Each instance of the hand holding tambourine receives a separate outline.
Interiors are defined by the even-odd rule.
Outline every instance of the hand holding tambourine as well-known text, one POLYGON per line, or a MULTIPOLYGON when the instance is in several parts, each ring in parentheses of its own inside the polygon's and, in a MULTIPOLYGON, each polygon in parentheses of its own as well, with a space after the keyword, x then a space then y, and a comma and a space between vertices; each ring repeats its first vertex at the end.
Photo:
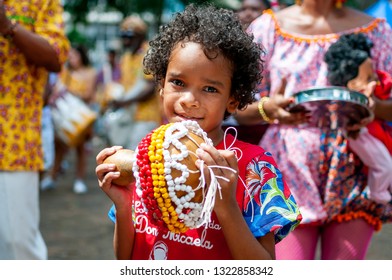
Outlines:
POLYGON ((268 107, 268 115, 275 123, 291 125, 296 125, 308 122, 309 118, 308 110, 296 110, 298 111, 291 110, 287 110, 293 105, 294 99, 292 98, 286 98, 284 95, 286 89, 287 83, 286 78, 283 78, 281 82, 280 87, 274 91, 271 95, 269 100, 264 103, 264 107, 268 107))
POLYGON ((343 128, 347 129, 356 130, 358 125, 360 127, 364 126, 362 122, 365 120, 371 119, 373 113, 369 105, 369 99, 365 94, 350 90, 344 87, 322 87, 318 88, 311 88, 298 92, 293 95, 294 101, 293 105, 289 108, 289 112, 307 111, 311 112, 311 118, 308 124, 319 127, 328 127, 331 129, 343 128))

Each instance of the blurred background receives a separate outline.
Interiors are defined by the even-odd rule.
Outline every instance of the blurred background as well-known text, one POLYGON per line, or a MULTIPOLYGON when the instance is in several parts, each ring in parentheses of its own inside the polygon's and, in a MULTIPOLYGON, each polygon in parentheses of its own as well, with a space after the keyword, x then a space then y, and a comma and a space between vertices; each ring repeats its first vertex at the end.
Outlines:
MULTIPOLYGON (((61 260, 80 259, 85 260, 114 259, 112 242, 113 234, 113 223, 107 218, 107 213, 111 205, 110 201, 99 188, 95 174, 95 157, 100 150, 108 145, 99 137, 94 137, 92 143, 88 143, 87 175, 86 182, 89 187, 88 195, 78 195, 71 191, 74 176, 71 170, 76 165, 75 152, 70 153, 64 161, 62 165, 57 187, 41 193, 41 227, 49 252, 49 259, 61 260)), ((94 68, 99 70, 107 61, 107 50, 115 50, 120 54, 124 47, 121 41, 120 24, 126 16, 137 14, 149 25, 147 39, 151 39, 156 33, 160 25, 166 23, 176 11, 182 11, 188 3, 212 3, 220 7, 238 10, 241 6, 241 0, 194 0, 95 0, 63 0, 67 36, 73 44, 81 44, 87 46, 88 54, 94 68)), ((392 223, 383 227, 382 231, 376 232, 366 259, 392 259, 392 223)), ((390 21, 392 1, 384 0, 348 0, 346 4, 376 16, 385 17, 390 21)), ((272 7, 278 9, 278 5, 285 6, 294 4, 295 0, 270 0, 272 7)))
MULTIPOLYGON (((90 51, 89 54, 94 66, 98 67, 102 64, 107 49, 116 49, 120 50, 121 46, 118 24, 128 15, 137 14, 143 18, 149 25, 149 37, 152 37, 156 32, 161 24, 167 22, 173 13, 182 10, 188 3, 213 3, 218 6, 235 10, 239 9, 241 5, 241 0, 148 0, 144 1, 136 0, 63 0, 65 12, 64 16, 66 23, 66 29, 68 36, 72 43, 86 45, 90 51)), ((367 9, 381 1, 373 0, 348 0, 347 5, 363 10, 367 9)), ((271 1, 271 3, 278 2, 281 6, 295 4, 295 0, 271 1)))

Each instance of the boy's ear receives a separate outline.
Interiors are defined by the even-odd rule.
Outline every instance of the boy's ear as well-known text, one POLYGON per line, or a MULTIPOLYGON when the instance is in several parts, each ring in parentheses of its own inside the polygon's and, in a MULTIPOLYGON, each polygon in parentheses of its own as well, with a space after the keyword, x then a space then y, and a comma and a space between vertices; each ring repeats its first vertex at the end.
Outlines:
POLYGON ((161 99, 163 99, 164 89, 164 81, 161 80, 158 85, 158 90, 159 88, 158 92, 161 99))
POLYGON ((226 108, 228 113, 232 114, 235 113, 236 110, 239 104, 239 100, 238 102, 234 97, 230 97, 227 103, 227 104, 226 108))

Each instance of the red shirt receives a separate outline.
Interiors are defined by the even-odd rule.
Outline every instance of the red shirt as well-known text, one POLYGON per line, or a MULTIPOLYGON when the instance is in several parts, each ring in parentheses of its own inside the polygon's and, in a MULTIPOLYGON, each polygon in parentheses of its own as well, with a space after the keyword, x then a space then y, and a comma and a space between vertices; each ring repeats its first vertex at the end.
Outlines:
MULTIPOLYGON (((297 207, 295 211, 297 215, 293 221, 289 219, 280 212, 267 210, 288 204, 283 201, 294 200, 288 188, 282 179, 281 174, 270 154, 265 152, 261 147, 236 140, 233 147, 238 148, 239 154, 239 175, 242 180, 238 179, 237 192, 237 202, 250 229, 256 238, 271 232, 275 232, 277 242, 285 236, 299 224, 301 217, 297 207), (269 186, 267 181, 271 179, 282 191, 273 199, 269 196, 268 201, 263 199, 261 193, 264 186, 264 193, 269 186), (249 191, 245 192, 245 187, 241 182, 247 182, 245 178, 249 170, 252 175, 250 179, 256 178, 257 187, 247 186, 249 191), (260 176, 253 177, 257 172, 249 166, 259 166, 265 171, 264 163, 272 168, 260 176), (252 198, 246 197, 247 192, 252 192, 252 198), (262 204, 264 210, 260 210, 262 204), (271 215, 264 214, 271 212, 271 215), (252 202, 254 197, 256 202, 252 202)), ((132 255, 132 259, 174 259, 178 260, 185 259, 203 260, 214 259, 232 259, 231 255, 220 225, 214 212, 212 214, 211 221, 207 227, 203 226, 196 229, 191 229, 183 233, 164 232, 150 222, 134 186, 133 220, 136 233, 132 255)), ((227 134, 226 139, 227 146, 235 140, 233 136, 227 134)), ((215 148, 225 149, 223 142, 215 148)), ((109 216, 114 220, 113 206, 109 216)))

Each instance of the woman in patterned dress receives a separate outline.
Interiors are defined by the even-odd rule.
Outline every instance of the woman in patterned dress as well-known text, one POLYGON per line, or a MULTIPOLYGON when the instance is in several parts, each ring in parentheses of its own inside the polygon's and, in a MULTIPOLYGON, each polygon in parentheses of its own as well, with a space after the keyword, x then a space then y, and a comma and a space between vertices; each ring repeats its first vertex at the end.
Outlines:
MULTIPOLYGON (((260 89, 261 96, 269 96, 269 99, 262 99, 262 103, 257 102, 248 107, 244 112, 239 112, 236 117, 251 121, 258 121, 262 118, 259 111, 260 105, 265 119, 274 121, 259 144, 272 153, 281 169, 299 205, 303 218, 301 225, 282 242, 277 245, 277 259, 314 259, 318 242, 321 238, 321 259, 364 259, 373 233, 381 229, 382 224, 392 220, 392 204, 380 205, 368 199, 367 177, 364 165, 348 148, 344 129, 333 130, 308 126, 306 122, 310 116, 302 113, 292 114, 283 109, 292 102, 291 97, 293 93, 315 86, 327 86, 327 67, 323 59, 325 52, 342 34, 357 32, 365 33, 374 43, 372 55, 376 69, 392 72, 392 42, 384 39, 392 35, 391 27, 382 19, 376 19, 353 9, 339 5, 342 1, 305 0, 276 13, 268 10, 251 24, 248 30, 255 35, 255 40, 264 46, 266 67, 260 89)), ((376 117, 380 109, 376 105, 375 111, 376 117)), ((364 120, 362 126, 369 120, 364 120)))

